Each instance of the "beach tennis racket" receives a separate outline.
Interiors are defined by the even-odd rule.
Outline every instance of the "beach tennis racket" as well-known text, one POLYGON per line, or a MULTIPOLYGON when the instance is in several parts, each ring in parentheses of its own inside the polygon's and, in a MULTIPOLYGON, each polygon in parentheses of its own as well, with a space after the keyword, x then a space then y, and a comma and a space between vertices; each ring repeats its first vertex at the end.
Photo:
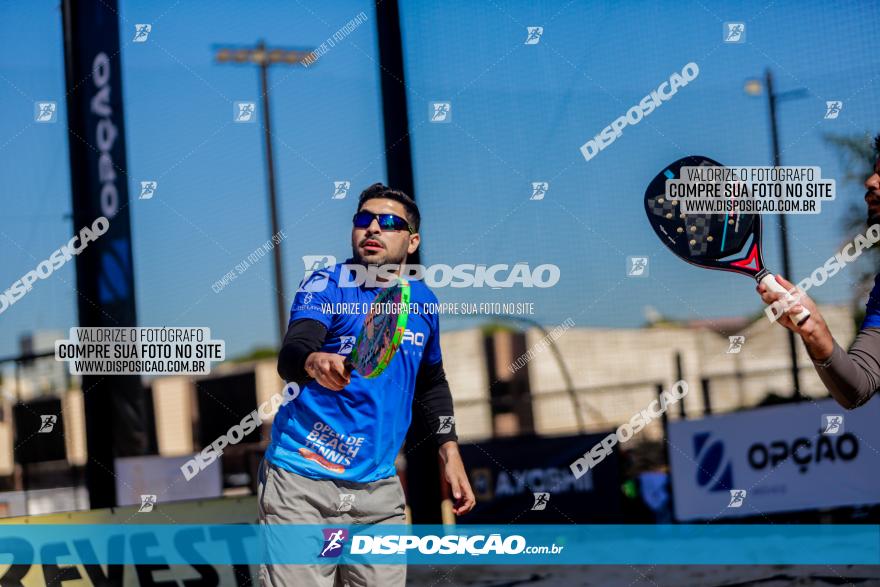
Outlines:
POLYGON ((397 351, 402 341, 407 322, 410 297, 410 285, 405 279, 399 278, 396 284, 383 288, 371 305, 362 329, 355 342, 353 351, 346 361, 346 367, 356 370, 363 378, 376 378, 387 368, 397 351))
MULTIPOLYGON (((682 158, 665 167, 650 183, 645 194, 645 208, 650 224, 661 241, 677 256, 687 262, 703 268, 735 272, 751 277, 772 291, 784 294, 785 300, 790 302, 793 298, 775 279, 774 275, 764 267, 761 250, 761 215, 732 212, 724 214, 682 214, 680 202, 666 197, 666 180, 680 179, 682 167, 716 166, 723 167, 720 163, 706 157, 694 155, 682 158)), ((811 315, 805 307, 794 319, 798 326, 811 315)))

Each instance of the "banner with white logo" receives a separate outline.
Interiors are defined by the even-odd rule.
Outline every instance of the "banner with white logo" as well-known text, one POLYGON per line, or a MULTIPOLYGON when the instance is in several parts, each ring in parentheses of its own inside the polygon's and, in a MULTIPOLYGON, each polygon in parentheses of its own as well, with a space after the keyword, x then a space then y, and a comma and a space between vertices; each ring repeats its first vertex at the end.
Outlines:
POLYGON ((590 434, 577 436, 553 437, 519 437, 495 439, 478 443, 461 445, 460 449, 477 501, 475 509, 459 519, 464 524, 497 523, 536 524, 609 523, 619 520, 620 507, 618 446, 613 447, 601 464, 577 479, 572 472, 569 464, 603 439, 608 434, 590 434))
POLYGON ((745 412, 701 419, 671 422, 669 428, 669 455, 676 518, 680 521, 734 517, 759 516, 772 513, 880 503, 880 402, 876 399, 853 411, 846 411, 832 399, 756 409, 745 412))
MULTIPOLYGON (((129 174, 126 159, 118 0, 65 0, 61 3, 63 20, 72 213, 74 231, 91 225, 103 217, 101 236, 76 256, 76 297, 78 309, 77 327, 132 327, 137 325, 130 219, 131 208, 128 193, 129 174)), ((115 486, 112 476, 114 456, 142 456, 148 449, 143 388, 138 375, 82 375, 81 388, 89 391, 83 394, 87 449, 86 476, 92 508, 116 506, 115 486)))

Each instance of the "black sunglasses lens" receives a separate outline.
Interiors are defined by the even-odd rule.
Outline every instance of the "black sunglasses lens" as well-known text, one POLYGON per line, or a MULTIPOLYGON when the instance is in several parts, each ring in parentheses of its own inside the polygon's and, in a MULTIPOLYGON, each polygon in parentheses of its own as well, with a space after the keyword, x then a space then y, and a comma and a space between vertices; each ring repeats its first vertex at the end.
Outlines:
POLYGON ((356 213, 353 219, 353 223, 356 228, 367 228, 372 222, 374 215, 368 212, 362 211, 357 213, 356 213))
POLYGON ((406 227, 406 223, 400 218, 391 214, 386 214, 378 216, 380 227, 384 230, 401 230, 406 227))
POLYGON ((408 222, 404 219, 392 214, 375 214, 365 211, 360 211, 354 217, 354 226, 357 228, 367 228, 372 222, 376 217, 381 230, 409 230, 408 222))

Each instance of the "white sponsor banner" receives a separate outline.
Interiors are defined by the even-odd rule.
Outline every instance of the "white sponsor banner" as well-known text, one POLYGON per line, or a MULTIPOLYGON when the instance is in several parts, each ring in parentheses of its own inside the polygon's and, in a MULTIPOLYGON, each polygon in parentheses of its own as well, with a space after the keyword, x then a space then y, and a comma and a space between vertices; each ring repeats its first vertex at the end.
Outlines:
POLYGON ((158 505, 163 508, 165 502, 218 497, 222 495, 222 480, 220 463, 216 462, 214 466, 206 467, 207 472, 191 483, 180 483, 180 468, 192 455, 173 457, 151 455, 115 459, 117 504, 121 506, 136 504, 142 504, 144 495, 153 495, 158 505))
POLYGON ((680 521, 729 517, 758 516, 771 513, 879 503, 880 497, 880 400, 875 399, 853 411, 846 411, 832 399, 755 409, 745 412, 701 419, 671 422, 669 427, 670 463, 676 518, 680 521))

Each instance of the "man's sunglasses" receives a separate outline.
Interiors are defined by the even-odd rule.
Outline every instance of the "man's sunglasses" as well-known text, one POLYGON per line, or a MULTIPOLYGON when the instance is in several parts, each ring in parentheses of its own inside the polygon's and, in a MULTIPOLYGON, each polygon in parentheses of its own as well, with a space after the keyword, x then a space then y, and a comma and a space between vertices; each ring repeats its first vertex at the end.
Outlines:
POLYGON ((403 230, 408 230, 411 234, 415 232, 407 220, 396 215, 388 213, 378 214, 363 210, 356 213, 353 218, 353 223, 354 227, 364 229, 369 227, 374 219, 376 219, 382 231, 403 230))

